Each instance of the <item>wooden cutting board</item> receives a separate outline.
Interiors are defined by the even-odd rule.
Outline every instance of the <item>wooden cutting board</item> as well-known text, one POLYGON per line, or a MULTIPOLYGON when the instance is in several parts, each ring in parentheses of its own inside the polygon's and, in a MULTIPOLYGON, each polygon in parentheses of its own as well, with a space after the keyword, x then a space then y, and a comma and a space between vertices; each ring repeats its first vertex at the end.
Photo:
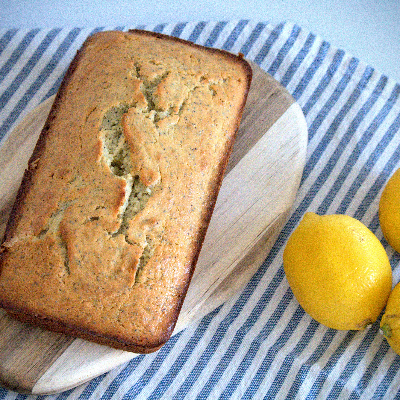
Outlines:
MULTIPOLYGON (((196 269, 176 327, 175 333, 203 317, 243 289, 265 259, 287 218, 296 195, 305 162, 307 142, 307 126, 300 107, 281 85, 257 66, 252 64, 254 74, 251 88, 240 128, 196 269)), ((83 383, 133 358, 136 354, 117 350, 43 330, 13 320, 0 309, 0 381, 3 385, 16 391, 37 394, 46 394, 64 391, 83 383)), ((43 103, 26 117, 23 121, 5 140, 0 150, 0 236, 4 231, 5 225, 25 168, 52 103, 53 97, 43 103)))

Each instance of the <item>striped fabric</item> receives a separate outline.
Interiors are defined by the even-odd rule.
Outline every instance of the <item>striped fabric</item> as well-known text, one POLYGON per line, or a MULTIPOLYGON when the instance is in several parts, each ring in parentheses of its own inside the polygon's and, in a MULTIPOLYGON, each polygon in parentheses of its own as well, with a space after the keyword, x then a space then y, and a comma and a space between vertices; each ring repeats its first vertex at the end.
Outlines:
MULTIPOLYGON (((229 399, 257 399, 266 398, 289 399, 392 399, 400 395, 400 358, 390 348, 379 332, 378 322, 363 332, 330 330, 311 319, 296 302, 285 278, 282 265, 282 252, 287 239, 306 211, 321 213, 345 213, 362 221, 381 239, 387 250, 392 265, 395 284, 400 280, 400 256, 387 245, 380 232, 377 210, 380 193, 388 178, 400 165, 400 85, 349 54, 332 46, 321 38, 291 23, 272 24, 255 21, 240 20, 225 22, 196 22, 138 27, 174 35, 205 45, 243 53, 247 59, 254 61, 284 85, 301 106, 309 126, 309 141, 306 166, 296 201, 289 219, 266 260, 243 291, 200 321, 175 336, 157 353, 139 357, 77 388, 58 395, 39 397, 47 399, 229 399)), ((129 28, 111 26, 94 29, 68 29, 0 30, 0 138, 4 138, 23 119, 24 115, 56 91, 71 59, 86 37, 95 30, 129 28)), ((35 398, 0 389, 0 400, 35 398)))

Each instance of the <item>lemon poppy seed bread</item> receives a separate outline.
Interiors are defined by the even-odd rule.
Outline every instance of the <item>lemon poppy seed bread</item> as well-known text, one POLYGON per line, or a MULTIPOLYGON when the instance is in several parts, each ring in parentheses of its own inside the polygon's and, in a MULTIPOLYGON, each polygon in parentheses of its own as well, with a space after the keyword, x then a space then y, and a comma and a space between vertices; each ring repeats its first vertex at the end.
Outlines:
POLYGON ((164 35, 135 30, 127 32, 101 32, 89 37, 75 57, 64 79, 26 171, 8 223, 2 247, 0 285, 0 305, 17 318, 113 347, 136 352, 151 352, 163 345, 172 333, 191 278, 213 209, 250 86, 251 68, 243 58, 223 51, 203 47, 164 35))

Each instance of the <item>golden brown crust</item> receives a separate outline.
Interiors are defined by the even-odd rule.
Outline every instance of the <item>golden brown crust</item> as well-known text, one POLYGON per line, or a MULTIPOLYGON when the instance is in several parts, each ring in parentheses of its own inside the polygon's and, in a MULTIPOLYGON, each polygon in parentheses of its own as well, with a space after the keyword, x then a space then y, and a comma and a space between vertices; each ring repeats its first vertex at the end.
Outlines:
POLYGON ((206 48, 161 34, 135 30, 127 32, 101 32, 89 38, 75 57, 66 75, 29 163, 8 223, 0 257, 0 305, 17 318, 55 330, 125 350, 144 353, 158 349, 171 335, 188 288, 213 209, 245 103, 251 80, 251 68, 242 58, 220 50, 206 48))

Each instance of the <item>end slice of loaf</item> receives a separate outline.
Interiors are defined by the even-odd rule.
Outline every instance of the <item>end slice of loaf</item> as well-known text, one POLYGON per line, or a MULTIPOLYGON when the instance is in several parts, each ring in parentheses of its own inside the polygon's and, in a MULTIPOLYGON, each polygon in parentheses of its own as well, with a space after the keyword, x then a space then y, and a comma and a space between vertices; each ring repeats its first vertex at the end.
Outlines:
POLYGON ((242 58, 223 51, 203 47, 164 35, 135 30, 127 32, 102 32, 89 37, 74 59, 64 79, 26 171, 6 231, 2 246, 0 282, 0 305, 19 319, 121 349, 144 353, 156 350, 166 342, 173 330, 192 275, 213 209, 251 81, 251 68, 242 58))

